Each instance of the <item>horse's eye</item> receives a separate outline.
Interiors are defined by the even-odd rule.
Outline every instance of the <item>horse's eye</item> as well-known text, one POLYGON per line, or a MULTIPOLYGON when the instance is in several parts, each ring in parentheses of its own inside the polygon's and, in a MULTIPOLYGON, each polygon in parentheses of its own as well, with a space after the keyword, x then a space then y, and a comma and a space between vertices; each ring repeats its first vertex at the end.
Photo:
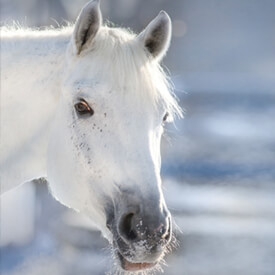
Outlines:
POLYGON ((170 113, 166 112, 163 118, 163 122, 165 122, 169 116, 169 114, 170 113))
POLYGON ((85 100, 81 100, 81 101, 77 103, 74 105, 76 112, 80 115, 93 115, 94 113, 94 111, 93 110, 85 100))

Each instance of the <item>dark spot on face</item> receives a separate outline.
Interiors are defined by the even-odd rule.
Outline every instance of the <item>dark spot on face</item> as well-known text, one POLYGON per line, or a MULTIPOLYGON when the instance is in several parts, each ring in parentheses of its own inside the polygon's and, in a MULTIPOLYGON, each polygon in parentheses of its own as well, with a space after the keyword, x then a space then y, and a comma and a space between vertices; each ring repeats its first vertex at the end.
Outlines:
POLYGON ((102 132, 102 129, 99 131, 102 132))
POLYGON ((104 114, 105 118, 107 115, 105 112, 104 114))

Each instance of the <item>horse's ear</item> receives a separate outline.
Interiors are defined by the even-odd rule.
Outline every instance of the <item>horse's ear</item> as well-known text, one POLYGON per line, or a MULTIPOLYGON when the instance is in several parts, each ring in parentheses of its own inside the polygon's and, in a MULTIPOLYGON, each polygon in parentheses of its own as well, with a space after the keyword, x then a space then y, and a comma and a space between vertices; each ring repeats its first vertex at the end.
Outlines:
POLYGON ((99 6, 99 0, 95 0, 88 2, 82 9, 78 17, 76 22, 75 27, 73 34, 73 42, 75 47, 76 53, 76 54, 80 54, 81 51, 89 46, 99 29, 102 23, 102 19, 101 12, 99 6))
POLYGON ((171 20, 169 16, 165 11, 161 11, 155 19, 151 21, 144 31, 141 32, 138 36, 139 41, 141 41, 144 46, 149 53, 155 58, 159 60, 165 55, 169 47, 171 39, 171 31, 172 27, 171 20))

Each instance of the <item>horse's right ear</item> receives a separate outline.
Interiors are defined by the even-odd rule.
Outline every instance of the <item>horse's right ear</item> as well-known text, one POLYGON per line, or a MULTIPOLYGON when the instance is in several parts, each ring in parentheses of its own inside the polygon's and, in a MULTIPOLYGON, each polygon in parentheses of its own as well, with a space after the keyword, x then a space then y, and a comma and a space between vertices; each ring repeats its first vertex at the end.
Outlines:
POLYGON ((74 30, 73 35, 73 41, 75 49, 76 54, 80 54, 80 52, 88 47, 97 33, 102 23, 102 19, 101 12, 99 6, 99 0, 95 0, 88 2, 82 9, 77 19, 74 30))

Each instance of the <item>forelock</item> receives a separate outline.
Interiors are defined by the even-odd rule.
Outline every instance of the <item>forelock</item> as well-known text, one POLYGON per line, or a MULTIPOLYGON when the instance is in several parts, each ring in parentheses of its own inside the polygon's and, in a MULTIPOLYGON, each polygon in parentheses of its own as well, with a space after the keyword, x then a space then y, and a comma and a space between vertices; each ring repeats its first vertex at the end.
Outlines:
POLYGON ((97 56, 104 61, 104 70, 111 72, 112 83, 114 83, 116 90, 126 90, 133 93, 145 102, 152 102, 156 108, 160 105, 170 113, 172 117, 177 116, 182 117, 182 111, 178 104, 175 95, 174 97, 172 86, 169 78, 159 63, 151 57, 142 45, 136 38, 137 35, 126 29, 103 26, 98 33, 92 46, 91 50, 95 56, 97 56))

